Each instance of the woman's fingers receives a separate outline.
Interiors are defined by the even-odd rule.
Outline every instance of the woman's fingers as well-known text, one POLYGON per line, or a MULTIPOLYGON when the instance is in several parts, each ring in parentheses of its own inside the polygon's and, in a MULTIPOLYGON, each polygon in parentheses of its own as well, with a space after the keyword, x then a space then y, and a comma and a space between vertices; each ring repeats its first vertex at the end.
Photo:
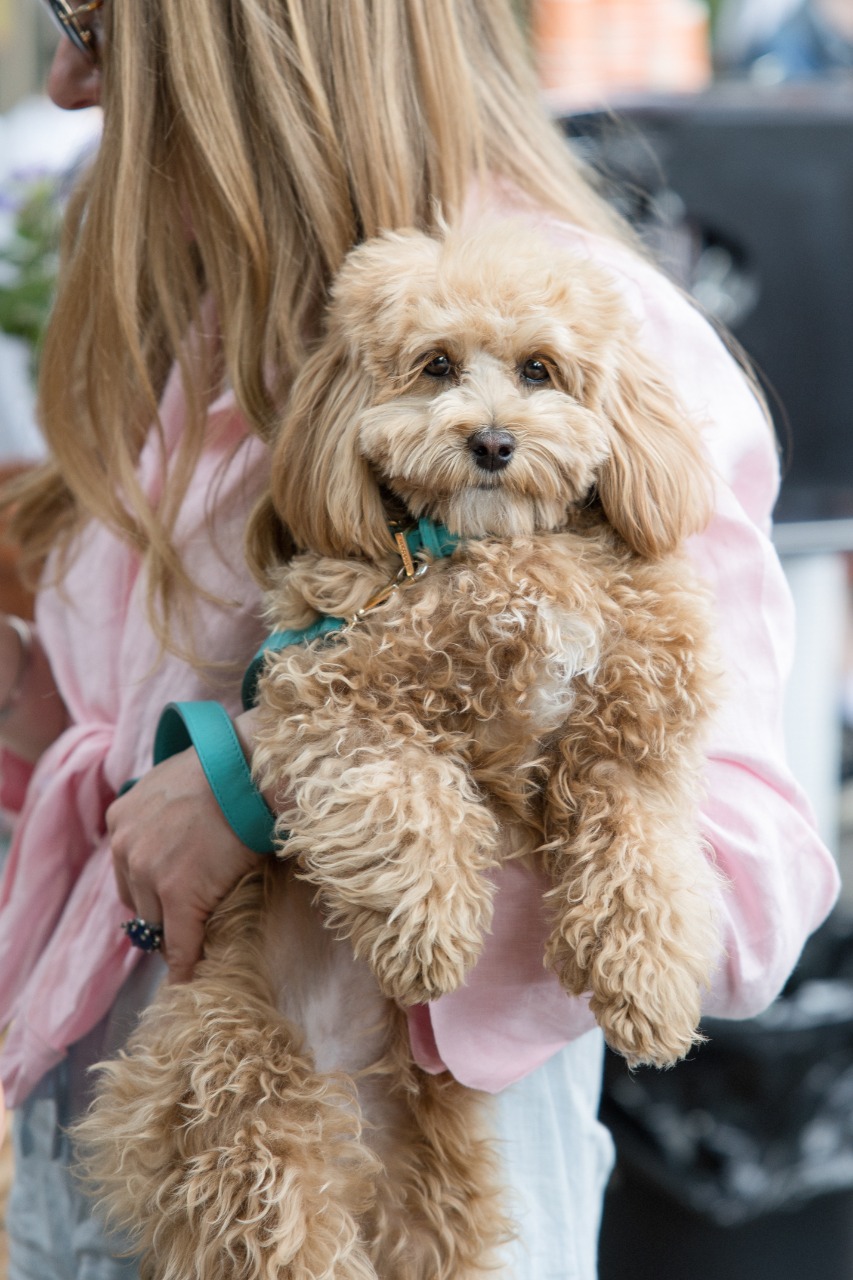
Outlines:
POLYGON ((163 924, 163 950, 171 981, 188 981, 202 953, 206 919, 244 874, 257 866, 257 856, 236 837, 225 820, 210 789, 194 749, 187 750, 154 767, 108 808, 107 819, 119 896, 130 912, 151 924, 163 924))
POLYGON ((205 921, 213 907, 201 918, 185 911, 171 909, 164 914, 162 951, 168 967, 168 981, 179 983, 191 980, 195 967, 203 955, 205 921))

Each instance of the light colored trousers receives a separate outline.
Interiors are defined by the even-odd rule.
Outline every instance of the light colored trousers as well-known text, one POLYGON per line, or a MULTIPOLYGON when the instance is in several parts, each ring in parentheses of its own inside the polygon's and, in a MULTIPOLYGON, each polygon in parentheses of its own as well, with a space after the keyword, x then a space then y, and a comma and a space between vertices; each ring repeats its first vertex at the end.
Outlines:
MULTIPOLYGON (((498 1138, 511 1197, 510 1208, 519 1233, 508 1253, 503 1277, 510 1280, 595 1280, 596 1247, 603 1192, 612 1162, 611 1138, 596 1119, 601 1077, 602 1043, 599 1032, 591 1032, 562 1051, 536 1072, 504 1091, 496 1100, 498 1138)), ((105 1235, 71 1172, 74 1157, 64 1128, 87 1106, 90 1084, 87 1067, 122 1044, 162 971, 146 963, 123 990, 109 1019, 73 1048, 67 1059, 46 1077, 28 1101, 15 1114, 15 1177, 7 1214, 10 1253, 9 1280, 137 1280, 135 1261, 119 1258, 122 1243, 105 1235)))

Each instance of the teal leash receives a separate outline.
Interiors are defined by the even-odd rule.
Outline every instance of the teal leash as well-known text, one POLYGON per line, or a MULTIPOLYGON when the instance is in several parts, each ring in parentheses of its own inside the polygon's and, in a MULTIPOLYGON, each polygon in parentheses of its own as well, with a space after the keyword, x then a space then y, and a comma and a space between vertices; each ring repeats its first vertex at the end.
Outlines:
POLYGON ((196 749, 204 774, 223 815, 234 833, 257 854, 268 854, 274 849, 275 817, 251 778, 251 772, 232 721, 220 703, 213 701, 188 701, 168 703, 160 717, 155 734, 153 757, 155 765, 192 746, 196 749))
POLYGON ((456 549, 460 540, 458 535, 453 534, 443 525, 438 524, 423 516, 414 527, 404 531, 391 530, 405 564, 401 575, 376 595, 351 619, 326 615, 302 629, 290 629, 273 632, 263 643, 247 668, 242 685, 242 699, 244 711, 256 705, 257 685, 267 654, 278 652, 292 645, 310 643, 316 639, 338 632, 390 597, 398 586, 419 576, 414 561, 421 552, 427 552, 433 560, 446 558, 456 549), (400 540, 404 542, 408 557, 403 552, 400 540))
POLYGON ((257 702, 257 687, 267 654, 280 652, 287 647, 300 644, 308 644, 321 637, 332 635, 342 630, 347 624, 347 619, 334 616, 323 616, 305 628, 276 631, 270 634, 265 640, 254 656, 244 675, 241 691, 243 710, 250 710, 257 702))

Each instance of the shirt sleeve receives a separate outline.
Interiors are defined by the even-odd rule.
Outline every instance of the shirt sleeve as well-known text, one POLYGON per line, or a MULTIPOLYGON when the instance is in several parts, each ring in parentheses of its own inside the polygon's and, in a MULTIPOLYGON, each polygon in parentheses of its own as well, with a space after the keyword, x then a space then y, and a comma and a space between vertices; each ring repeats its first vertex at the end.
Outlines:
POLYGON ((836 862, 819 838, 808 801, 786 765, 783 732, 783 703, 793 655, 795 621, 792 601, 779 559, 770 540, 771 516, 779 484, 778 453, 771 425, 741 369, 710 326, 677 290, 643 263, 632 269, 642 308, 642 341, 670 372, 684 406, 700 427, 716 477, 716 513, 706 530, 689 543, 690 556, 714 595, 718 647, 724 669, 723 700, 709 735, 701 831, 724 881, 721 905, 724 949, 704 1011, 738 1019, 756 1014, 776 997, 796 962, 806 937, 825 919, 839 891, 836 862))
POLYGON ((0 748, 0 810, 11 816, 17 815, 22 809, 28 785, 33 772, 33 766, 6 748, 0 748))

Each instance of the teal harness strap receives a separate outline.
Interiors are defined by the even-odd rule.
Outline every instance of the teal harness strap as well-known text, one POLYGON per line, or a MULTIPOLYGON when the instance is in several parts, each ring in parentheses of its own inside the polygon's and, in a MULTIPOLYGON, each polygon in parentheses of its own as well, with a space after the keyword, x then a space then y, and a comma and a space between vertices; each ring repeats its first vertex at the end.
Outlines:
POLYGON ((255 705, 257 698, 257 686, 267 652, 278 652, 287 647, 302 643, 309 643, 318 637, 336 632, 346 625, 346 619, 332 616, 323 616, 306 628, 277 631, 267 637, 253 658, 244 675, 241 692, 243 706, 244 710, 249 710, 255 705))
POLYGON ((153 755, 155 765, 191 746, 195 748, 208 782, 226 821, 240 840, 259 855, 273 852, 275 844, 275 817, 254 784, 249 767, 230 717, 219 703, 211 701, 169 703, 163 710, 156 730, 153 755))
POLYGON ((405 533, 406 541, 413 556, 421 550, 426 550, 435 559, 445 558, 452 554, 460 542, 459 536, 450 532, 444 525, 437 524, 427 517, 422 517, 415 528, 405 533))
MULTIPOLYGON (((257 686, 267 653, 279 652, 292 645, 309 643, 322 636, 330 635, 342 629, 346 625, 347 619, 333 616, 323 616, 304 629, 293 629, 274 632, 264 642, 255 655, 246 671, 242 686, 242 697, 244 710, 249 710, 256 704, 257 686)), ((424 550, 434 559, 442 559, 450 556, 460 542, 459 536, 450 532, 444 525, 437 524, 427 517, 421 517, 416 525, 403 533, 410 553, 413 558, 424 550)))

